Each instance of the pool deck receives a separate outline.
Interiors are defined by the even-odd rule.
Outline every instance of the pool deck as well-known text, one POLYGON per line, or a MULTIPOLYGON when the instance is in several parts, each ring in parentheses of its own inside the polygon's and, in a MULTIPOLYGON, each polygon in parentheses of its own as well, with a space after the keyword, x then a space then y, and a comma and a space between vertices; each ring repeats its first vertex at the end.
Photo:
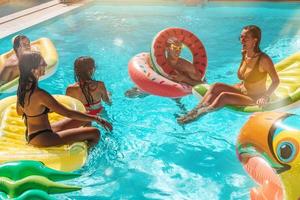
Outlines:
MULTIPOLYGON (((71 4, 61 3, 61 0, 53 0, 36 6, 35 6, 0 18, 0 39, 5 37, 9 35, 20 31, 37 24, 67 12, 75 9, 93 0, 84 0, 78 1, 78 0, 71 4)), ((262 0, 241 0, 237 1, 229 0, 180 0, 188 2, 190 1, 194 2, 198 2, 194 5, 196 5, 200 2, 206 2, 204 1, 213 2, 242 2, 248 1, 257 2, 262 0)), ((136 4, 138 2, 142 2, 139 0, 100 0, 104 3, 116 4, 125 3, 128 5, 132 4, 136 4)), ((173 4, 179 1, 171 0, 143 0, 143 4, 158 2, 166 4, 173 4)), ((299 2, 300 0, 288 0, 282 1, 276 0, 272 0, 272 2, 299 2)), ((4 3, 6 0, 0 0, 0 3, 4 3)), ((65 2, 69 2, 71 0, 65 0, 65 2)), ((265 0, 263 1, 269 1, 265 0)))
POLYGON ((60 0, 53 0, 46 3, 38 5, 22 11, 5 16, 0 18, 0 39, 17 32, 37 24, 57 16, 78 8, 88 2, 89 1, 81 1, 77 3, 70 4, 66 4, 60 3, 60 0))

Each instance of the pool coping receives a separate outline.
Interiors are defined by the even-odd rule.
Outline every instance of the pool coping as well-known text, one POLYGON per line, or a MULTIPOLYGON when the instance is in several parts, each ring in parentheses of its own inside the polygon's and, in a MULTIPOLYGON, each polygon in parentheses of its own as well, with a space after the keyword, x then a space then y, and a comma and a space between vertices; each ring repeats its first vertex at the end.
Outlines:
POLYGON ((4 24, 5 23, 21 17, 35 12, 40 10, 49 8, 50 7, 58 4, 59 2, 59 0, 55 0, 42 4, 40 4, 36 6, 19 11, 2 17, 0 19, 0 24, 4 24))
POLYGON ((75 3, 70 4, 62 3, 58 0, 53 0, 27 9, 8 15, 0 18, 0 30, 2 30, 0 33, 0 39, 1 39, 7 36, 25 29, 60 15, 80 7, 90 1, 82 1, 75 3))
MULTIPOLYGON (((51 1, 11 14, 0 18, 0 39, 4 38, 12 34, 33 26, 63 14, 73 10, 82 6, 89 2, 93 2, 93 0, 78 0, 74 3, 61 3, 61 0, 51 0, 51 1)), ((236 1, 230 0, 209 0, 209 2, 214 3, 239 3, 270 2, 283 3, 300 2, 300 0, 275 1, 271 1, 263 0, 265 1, 257 0, 250 0, 246 1, 240 0, 236 1)), ((124 5, 125 3, 128 5, 135 5, 137 2, 137 0, 102 0, 101 4, 118 5, 124 5)), ((178 1, 171 0, 167 0, 163 3, 166 5, 174 4, 178 4, 178 1)), ((153 4, 153 1, 157 4, 158 2, 162 2, 161 0, 145 0, 146 3, 142 4, 153 4)))

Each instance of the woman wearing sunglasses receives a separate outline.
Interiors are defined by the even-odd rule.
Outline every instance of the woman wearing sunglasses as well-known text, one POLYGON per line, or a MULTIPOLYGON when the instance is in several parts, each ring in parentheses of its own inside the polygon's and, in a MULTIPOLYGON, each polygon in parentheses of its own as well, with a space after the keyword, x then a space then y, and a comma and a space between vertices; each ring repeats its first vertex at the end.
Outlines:
MULTIPOLYGON (((179 39, 175 37, 171 37, 167 40, 166 51, 166 60, 171 68, 171 72, 168 75, 168 79, 178 83, 182 83, 190 86, 194 86, 198 84, 202 83, 202 76, 200 71, 196 69, 192 63, 180 57, 181 52, 182 50, 182 46, 183 46, 179 39)), ((125 96, 130 97, 143 97, 147 95, 136 87, 135 87, 131 89, 127 91, 126 90, 125 96)))

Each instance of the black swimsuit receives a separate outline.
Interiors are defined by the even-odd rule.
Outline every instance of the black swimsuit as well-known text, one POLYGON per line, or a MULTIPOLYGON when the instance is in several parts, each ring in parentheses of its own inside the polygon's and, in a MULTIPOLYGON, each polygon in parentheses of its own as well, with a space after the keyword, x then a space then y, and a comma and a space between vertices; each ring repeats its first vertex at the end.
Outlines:
POLYGON ((34 138, 40 134, 46 132, 54 132, 50 129, 45 129, 41 130, 28 134, 27 123, 27 117, 37 117, 41 116, 45 114, 48 114, 50 111, 50 109, 46 107, 45 106, 45 110, 41 113, 37 115, 31 116, 25 114, 25 112, 23 113, 23 117, 25 117, 26 130, 25 134, 26 138, 26 140, 28 143, 34 138))

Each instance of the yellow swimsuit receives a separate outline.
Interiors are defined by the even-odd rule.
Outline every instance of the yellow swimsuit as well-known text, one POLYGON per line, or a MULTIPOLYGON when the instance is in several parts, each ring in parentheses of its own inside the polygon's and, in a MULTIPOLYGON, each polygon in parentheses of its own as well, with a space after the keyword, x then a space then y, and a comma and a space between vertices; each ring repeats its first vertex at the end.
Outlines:
POLYGON ((259 71, 259 64, 263 53, 259 55, 253 68, 250 72, 246 73, 245 73, 247 69, 247 63, 245 62, 242 63, 240 68, 239 70, 243 69, 244 67, 243 73, 241 73, 240 80, 241 78, 242 82, 239 86, 240 91, 244 94, 250 97, 255 100, 259 99, 261 97, 265 94, 266 90, 266 86, 267 72, 263 72, 259 71))

